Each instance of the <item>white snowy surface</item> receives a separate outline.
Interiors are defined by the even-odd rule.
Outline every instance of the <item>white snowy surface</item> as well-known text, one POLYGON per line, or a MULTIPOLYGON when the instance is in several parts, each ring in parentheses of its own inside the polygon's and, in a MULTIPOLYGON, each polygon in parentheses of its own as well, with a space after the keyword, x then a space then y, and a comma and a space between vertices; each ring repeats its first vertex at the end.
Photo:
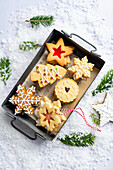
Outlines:
MULTIPOLYGON (((11 63, 12 75, 8 81, 6 88, 2 82, 0 82, 0 103, 2 103, 23 73, 36 54, 38 50, 34 50, 29 52, 21 52, 18 47, 22 41, 36 41, 42 44, 53 29, 63 30, 69 33, 73 32, 78 34, 92 43, 98 48, 98 52, 106 62, 103 68, 78 105, 84 110, 86 117, 90 124, 93 124, 89 116, 94 111, 91 107, 91 104, 102 102, 104 97, 105 93, 99 94, 92 98, 91 91, 96 88, 96 87, 105 73, 110 69, 113 68, 113 15, 112 17, 113 9, 113 2, 109 0, 106 3, 101 0, 75 0, 77 1, 69 0, 41 0, 37 2, 36 0, 19 1, 13 0, 7 1, 1 1, 0 8, 1 13, 0 20, 0 57, 9 57, 11 63), (24 23, 25 20, 37 15, 52 15, 56 18, 54 24, 50 27, 45 28, 41 26, 38 30, 31 28, 29 23, 24 23)), ((93 131, 92 129, 88 127, 80 116, 74 113, 70 117, 60 132, 57 137, 74 132, 91 132, 96 136, 94 146, 84 148, 80 147, 71 147, 63 144, 55 138, 53 141, 43 141, 40 139, 33 141, 29 139, 14 129, 10 124, 11 119, 5 115, 5 111, 0 107, 0 169, 3 170, 53 170, 97 170, 101 169, 106 170, 112 170, 113 164, 112 162, 113 158, 113 124, 109 123, 101 128, 102 132, 93 131)), ((109 92, 113 98, 112 88, 109 92)))

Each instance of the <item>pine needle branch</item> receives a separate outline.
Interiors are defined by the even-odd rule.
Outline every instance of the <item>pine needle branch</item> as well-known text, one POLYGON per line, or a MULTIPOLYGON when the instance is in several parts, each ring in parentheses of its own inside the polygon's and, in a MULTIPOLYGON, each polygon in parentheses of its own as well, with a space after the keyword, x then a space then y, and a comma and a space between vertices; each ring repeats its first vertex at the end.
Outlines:
POLYGON ((92 120, 95 125, 96 123, 96 126, 99 126, 100 125, 100 121, 96 114, 92 113, 91 113, 89 117, 91 117, 92 120))
POLYGON ((108 89, 113 87, 113 69, 112 69, 108 71, 106 75, 105 74, 103 78, 102 78, 100 83, 97 87, 92 93, 93 97, 94 96, 98 93, 101 93, 106 90, 110 90, 108 89))
POLYGON ((8 58, 3 57, 3 58, 0 59, 0 76, 2 81, 3 81, 6 87, 6 82, 9 78, 11 74, 12 69, 11 71, 10 66, 10 62, 8 58))
POLYGON ((26 51, 29 51, 33 49, 37 49, 37 48, 42 46, 40 45, 35 42, 27 41, 23 41, 23 43, 19 45, 19 49, 24 51, 28 50, 26 51))
POLYGON ((52 22, 53 24, 54 18, 53 16, 46 16, 40 15, 42 16, 37 16, 33 17, 29 20, 25 20, 25 22, 30 22, 32 26, 33 27, 34 27, 38 28, 40 24, 44 26, 44 27, 51 26, 52 22))
POLYGON ((80 146, 85 147, 95 144, 94 143, 95 136, 92 135, 92 133, 87 134, 87 133, 84 134, 80 132, 78 133, 74 133, 68 136, 67 134, 64 138, 58 138, 61 142, 67 145, 75 146, 80 147, 80 146))

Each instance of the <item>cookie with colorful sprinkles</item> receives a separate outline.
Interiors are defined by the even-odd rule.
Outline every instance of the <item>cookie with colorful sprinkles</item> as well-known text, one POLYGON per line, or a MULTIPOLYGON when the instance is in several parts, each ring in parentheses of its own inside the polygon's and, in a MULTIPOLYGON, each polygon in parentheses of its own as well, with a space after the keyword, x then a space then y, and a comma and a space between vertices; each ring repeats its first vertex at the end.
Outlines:
POLYGON ((31 72, 30 77, 31 81, 38 81, 39 86, 42 87, 43 87, 49 84, 53 84, 57 79, 61 79, 67 71, 66 69, 60 66, 56 65, 54 66, 50 64, 44 65, 38 64, 36 67, 36 71, 38 72, 31 72))

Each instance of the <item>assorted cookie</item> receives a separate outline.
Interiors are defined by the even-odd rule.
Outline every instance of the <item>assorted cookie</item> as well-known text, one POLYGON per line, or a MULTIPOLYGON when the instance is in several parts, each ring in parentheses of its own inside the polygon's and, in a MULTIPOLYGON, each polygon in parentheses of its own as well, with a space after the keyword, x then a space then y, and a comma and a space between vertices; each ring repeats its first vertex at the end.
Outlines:
MULTIPOLYGON (((73 66, 69 67, 68 71, 75 74, 73 74, 73 79, 67 78, 63 78, 67 71, 66 69, 61 66, 63 66, 71 63, 69 55, 73 53, 74 47, 70 46, 65 46, 64 42, 62 38, 60 38, 57 42, 56 44, 48 43, 46 43, 47 48, 49 51, 46 61, 50 63, 45 65, 39 64, 36 67, 36 72, 32 72, 30 73, 30 77, 31 81, 36 82, 38 82, 40 88, 44 87, 49 84, 53 84, 56 80, 59 80, 55 86, 54 93, 56 97, 59 100, 52 102, 48 97, 44 96, 44 100, 41 100, 40 96, 35 95, 36 91, 36 87, 32 86, 27 89, 23 86, 22 85, 18 85, 16 93, 16 95, 13 95, 9 100, 12 104, 16 105, 15 111, 15 115, 21 113, 30 114, 28 115, 33 114, 37 117, 36 124, 37 126, 41 126, 46 128, 48 131, 53 132, 51 131, 57 132, 58 130, 59 125, 64 121, 66 121, 66 117, 60 112, 61 105, 61 101, 63 103, 68 103, 72 102, 77 98, 79 91, 79 87, 75 81, 80 78, 82 79, 91 77, 90 76, 90 72, 93 71, 94 64, 88 62, 87 56, 83 57, 81 60, 78 58, 74 58, 73 61, 73 66), (36 107, 40 104, 40 107, 36 107), (58 63, 60 65, 55 65, 58 63)), ((93 108, 100 112, 101 115, 103 115, 99 106, 93 104, 93 108)), ((105 123, 101 123, 102 125, 105 123)))
POLYGON ((60 82, 59 80, 55 86, 55 90, 53 91, 55 91, 55 95, 57 98, 58 99, 64 103, 68 103, 71 102, 76 99, 77 96, 79 91, 79 88, 76 82, 72 79, 68 78, 63 78, 65 79, 61 79, 60 82))
POLYGON ((17 93, 17 95, 13 95, 9 100, 12 104, 16 105, 15 111, 15 115, 18 114, 22 113, 23 110, 25 114, 34 114, 34 109, 33 105, 38 105, 41 99, 40 100, 39 96, 36 96, 34 95, 36 91, 36 88, 33 86, 29 87, 26 91, 26 87, 22 86, 23 85, 18 85, 16 93, 17 93))
POLYGON ((69 55, 73 53, 73 51, 75 48, 76 47, 69 46, 65 46, 64 42, 62 38, 60 38, 57 42, 56 44, 50 43, 46 43, 47 48, 49 52, 49 53, 46 60, 47 62, 55 64, 54 63, 56 64, 56 62, 62 66, 67 65, 65 64, 70 63, 69 55))
POLYGON ((44 97, 44 100, 42 108, 38 109, 39 121, 39 125, 43 127, 46 127, 48 131, 53 131, 53 129, 56 133, 57 131, 57 129, 59 125, 60 125, 62 121, 66 121, 66 117, 63 115, 58 115, 57 113, 61 114, 60 110, 61 106, 61 104, 59 100, 55 101, 52 104, 51 100, 50 100, 46 97, 44 97))
POLYGON ((49 84, 53 84, 57 79, 61 79, 65 74, 67 71, 66 69, 60 66, 56 65, 54 66, 50 64, 44 65, 39 64, 39 65, 36 66, 36 68, 37 72, 32 72, 30 73, 30 77, 31 81, 38 81, 39 86, 42 87, 43 87, 49 84))
POLYGON ((73 61, 73 66, 69 67, 68 70, 69 72, 74 73, 73 75, 73 79, 76 80, 80 79, 78 78, 84 79, 85 78, 89 78, 90 76, 90 72, 93 71, 94 64, 90 63, 88 63, 88 60, 86 55, 85 58, 84 56, 81 60, 78 58, 74 58, 73 61))

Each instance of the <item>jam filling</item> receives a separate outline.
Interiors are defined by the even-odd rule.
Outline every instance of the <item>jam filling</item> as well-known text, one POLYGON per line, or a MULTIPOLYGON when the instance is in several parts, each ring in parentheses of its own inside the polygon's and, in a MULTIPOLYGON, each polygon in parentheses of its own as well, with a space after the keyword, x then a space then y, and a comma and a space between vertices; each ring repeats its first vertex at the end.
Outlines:
POLYGON ((48 110, 46 108, 46 114, 43 113, 43 114, 45 117, 44 121, 46 121, 47 120, 50 125, 50 120, 54 120, 53 121, 55 120, 51 117, 52 112, 48 113, 48 110))
POLYGON ((64 53, 65 53, 65 51, 61 51, 61 45, 57 48, 53 48, 54 52, 53 56, 58 56, 61 60, 61 54, 64 53))
POLYGON ((65 91, 67 92, 71 89, 70 88, 65 87, 65 91))

